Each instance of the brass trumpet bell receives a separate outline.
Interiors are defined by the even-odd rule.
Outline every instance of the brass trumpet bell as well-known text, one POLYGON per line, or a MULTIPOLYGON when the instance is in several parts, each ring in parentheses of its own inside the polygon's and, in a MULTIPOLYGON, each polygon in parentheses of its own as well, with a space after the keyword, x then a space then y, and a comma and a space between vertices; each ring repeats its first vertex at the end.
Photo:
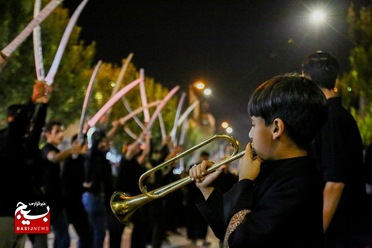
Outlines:
POLYGON ((143 194, 136 196, 131 197, 122 192, 117 191, 113 193, 111 197, 110 202, 111 209, 114 214, 118 220, 124 224, 130 223, 130 219, 135 210, 153 200, 147 196, 143 194))

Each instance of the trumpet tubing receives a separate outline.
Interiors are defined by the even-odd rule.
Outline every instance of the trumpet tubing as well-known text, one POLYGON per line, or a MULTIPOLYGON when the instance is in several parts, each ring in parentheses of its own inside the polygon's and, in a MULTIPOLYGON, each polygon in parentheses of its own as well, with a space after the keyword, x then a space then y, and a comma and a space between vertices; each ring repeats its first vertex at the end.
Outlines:
POLYGON ((233 152, 230 156, 219 162, 214 164, 207 169, 207 174, 212 172, 224 165, 242 157, 245 153, 245 151, 238 153, 239 149, 237 140, 233 139, 231 136, 225 135, 215 135, 193 147, 187 150, 175 157, 153 168, 142 174, 138 182, 139 188, 143 194, 135 196, 129 196, 122 192, 118 191, 114 192, 111 197, 110 204, 112 210, 117 219, 123 223, 129 222, 131 217, 135 210, 151 201, 165 196, 189 184, 192 180, 190 176, 178 180, 148 192, 146 186, 143 185, 144 180, 153 173, 157 171, 179 159, 215 140, 220 138, 230 140, 235 152, 233 152))

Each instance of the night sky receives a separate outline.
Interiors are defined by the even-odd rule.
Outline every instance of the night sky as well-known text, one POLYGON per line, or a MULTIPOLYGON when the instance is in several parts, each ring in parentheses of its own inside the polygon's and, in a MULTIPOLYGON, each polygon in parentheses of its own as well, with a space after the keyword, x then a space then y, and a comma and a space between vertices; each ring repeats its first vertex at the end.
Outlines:
MULTIPOLYGON (((222 121, 228 121, 234 129, 233 135, 245 146, 248 141, 248 133, 250 126, 250 120, 247 114, 247 103, 252 90, 261 83, 275 75, 287 72, 300 72, 302 58, 308 53, 318 50, 329 51, 340 60, 342 70, 348 70, 348 53, 353 44, 346 38, 347 28, 345 17, 350 1, 341 0, 327 1, 310 1, 290 0, 274 1, 200 0, 179 0, 175 1, 155 0, 126 0, 106 1, 90 0, 79 18, 78 25, 82 27, 81 39, 88 41, 97 41, 97 54, 96 59, 121 65, 121 60, 131 53, 135 54, 132 61, 137 68, 144 68, 146 76, 152 77, 170 89, 179 84, 184 92, 188 86, 198 80, 203 80, 214 92, 210 99, 210 109, 219 126, 222 121), (317 26, 309 22, 309 13, 318 6, 323 6, 329 12, 327 22, 317 26)), ((73 10, 80 1, 65 0, 64 5, 73 10)))

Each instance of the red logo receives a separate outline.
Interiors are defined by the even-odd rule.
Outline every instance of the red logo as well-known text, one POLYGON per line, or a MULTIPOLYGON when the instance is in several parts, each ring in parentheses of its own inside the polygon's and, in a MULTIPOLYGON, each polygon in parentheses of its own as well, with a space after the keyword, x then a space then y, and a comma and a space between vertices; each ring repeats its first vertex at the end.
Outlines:
POLYGON ((17 234, 49 234, 50 232, 50 210, 49 206, 47 206, 45 202, 32 202, 27 205, 21 202, 17 202, 17 208, 15 212, 14 221, 14 232, 17 234))

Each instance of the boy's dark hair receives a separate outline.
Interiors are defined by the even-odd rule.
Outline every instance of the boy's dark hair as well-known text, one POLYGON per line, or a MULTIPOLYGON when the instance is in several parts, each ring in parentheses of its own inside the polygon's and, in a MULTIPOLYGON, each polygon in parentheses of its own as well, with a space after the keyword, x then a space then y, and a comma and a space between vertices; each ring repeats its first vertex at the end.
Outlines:
POLYGON ((336 79, 338 75, 339 71, 339 64, 336 58, 330 54, 322 51, 317 51, 306 56, 303 62, 302 66, 302 70, 304 74, 311 78, 312 81, 322 88, 332 89, 335 87, 336 79))
POLYGON ((51 132, 53 128, 53 126, 63 126, 63 123, 61 121, 57 120, 54 120, 50 121, 45 125, 44 130, 46 132, 51 132))
POLYGON ((301 148, 308 149, 311 142, 320 130, 327 117, 326 100, 323 93, 316 84, 306 77, 298 74, 283 74, 275 77, 261 84, 253 93, 248 104, 248 112, 250 116, 260 117, 264 119, 266 125, 271 124, 275 118, 280 118, 285 124, 285 128, 290 138, 301 148))

